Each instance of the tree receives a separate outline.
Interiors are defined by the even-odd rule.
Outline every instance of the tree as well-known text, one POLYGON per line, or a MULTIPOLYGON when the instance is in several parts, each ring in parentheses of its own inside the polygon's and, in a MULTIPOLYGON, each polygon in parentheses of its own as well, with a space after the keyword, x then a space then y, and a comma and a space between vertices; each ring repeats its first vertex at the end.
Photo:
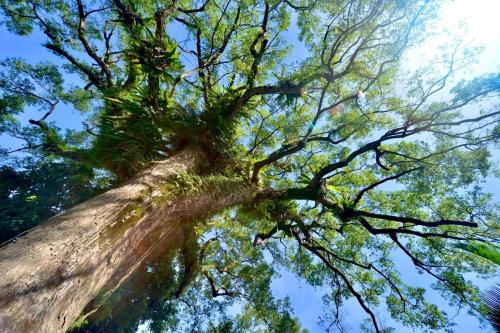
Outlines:
MULTIPOLYGON (((438 3, 427 1, 344 1, 234 0, 222 1, 34 0, 22 1, 0 0, 3 22, 9 31, 24 36, 37 32, 44 36, 43 47, 58 57, 58 61, 33 64, 17 58, 3 59, 0 106, 2 132, 22 140, 26 144, 3 155, 26 153, 39 160, 81 167, 81 174, 111 174, 104 182, 115 187, 54 217, 0 249, 0 330, 20 332, 62 332, 71 327, 84 330, 89 318, 109 328, 105 315, 117 310, 103 304, 111 298, 141 296, 141 284, 159 293, 132 318, 121 311, 128 328, 150 319, 158 331, 175 322, 172 298, 196 319, 201 289, 215 299, 203 304, 222 307, 241 302, 244 312, 234 320, 224 316, 212 325, 197 322, 201 330, 240 332, 262 329, 287 332, 301 330, 286 300, 273 300, 268 288, 277 267, 285 267, 315 286, 331 288, 325 299, 333 311, 325 320, 341 329, 339 308, 345 299, 353 296, 376 332, 386 331, 373 310, 384 300, 391 317, 410 327, 432 330, 449 327, 451 318, 425 298, 425 289, 405 284, 391 255, 396 252, 407 256, 418 270, 434 279, 433 287, 458 307, 467 306, 475 315, 485 314, 477 288, 464 277, 464 273, 493 274, 495 268, 485 259, 463 249, 470 242, 498 244, 498 213, 481 187, 481 180, 494 173, 490 150, 500 137, 498 102, 500 75, 496 73, 463 80, 450 87, 456 72, 474 60, 475 52, 455 40, 438 61, 406 78, 399 69, 404 52, 424 39, 426 25, 435 18, 438 3), (88 114, 82 131, 63 131, 49 121, 60 106, 71 106, 88 114), (36 108, 43 115, 23 126, 17 115, 36 108), (308 50, 294 56, 292 44, 301 42, 308 50), (121 285, 133 288, 112 294, 121 285)), ((96 181, 89 176, 83 183, 93 187, 96 181)), ((19 194, 9 189, 8 201, 19 194)))
POLYGON ((94 172, 85 165, 70 162, 62 163, 48 162, 37 166, 31 161, 22 161, 23 170, 16 170, 6 165, 0 168, 0 197, 2 201, 0 208, 0 218, 3 222, 0 243, 6 242, 19 234, 67 208, 75 205, 98 194, 110 186, 105 178, 96 178, 94 172), (91 180, 101 180, 95 183, 91 180))

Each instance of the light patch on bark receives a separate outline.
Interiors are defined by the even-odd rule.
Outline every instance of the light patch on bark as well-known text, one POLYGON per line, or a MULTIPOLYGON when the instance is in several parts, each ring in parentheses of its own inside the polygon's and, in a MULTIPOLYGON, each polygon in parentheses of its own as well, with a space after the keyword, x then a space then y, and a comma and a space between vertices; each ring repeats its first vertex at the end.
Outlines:
POLYGON ((158 163, 123 186, 109 191, 72 208, 62 214, 52 218, 15 241, 0 248, 0 270, 2 274, 0 281, 0 332, 45 332, 49 333, 64 332, 72 325, 87 304, 106 286, 112 290, 122 283, 157 246, 167 247, 183 234, 180 224, 242 202, 252 200, 254 189, 243 182, 228 182, 228 191, 212 191, 205 189, 188 196, 164 198, 163 204, 154 198, 158 196, 169 196, 162 188, 174 175, 202 168, 206 158, 200 150, 190 148, 169 159, 158 163))

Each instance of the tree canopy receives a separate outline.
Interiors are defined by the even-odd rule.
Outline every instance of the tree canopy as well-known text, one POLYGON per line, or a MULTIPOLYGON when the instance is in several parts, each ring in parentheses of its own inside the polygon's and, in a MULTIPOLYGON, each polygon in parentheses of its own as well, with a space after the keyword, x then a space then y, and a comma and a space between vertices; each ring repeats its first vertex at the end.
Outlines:
POLYGON ((44 48, 57 56, 34 64, 20 58, 5 57, 0 63, 0 133, 20 140, 21 147, 0 151, 5 162, 0 171, 0 225, 2 242, 60 211, 127 180, 149 166, 190 146, 202 147, 209 159, 204 173, 181 174, 168 186, 182 196, 202 187, 215 188, 219 178, 240 180, 257 191, 256 200, 205 218, 189 227, 178 249, 143 262, 135 274, 112 297, 95 300, 88 308, 91 315, 74 324, 74 331, 132 332, 142 323, 153 331, 262 332, 301 332, 301 327, 288 299, 273 299, 270 283, 285 269, 325 291, 324 329, 343 331, 341 306, 352 297, 366 316, 365 331, 389 332, 391 325, 381 321, 375 309, 385 309, 396 322, 423 331, 452 330, 453 317, 427 299, 425 289, 404 281, 396 256, 404 257, 433 281, 431 286, 453 305, 481 318, 487 313, 469 273, 488 278, 497 272, 493 262, 469 249, 485 246, 495 249, 499 239, 499 210, 483 190, 484 178, 499 175, 491 157, 500 137, 500 73, 458 80, 456 75, 473 62, 478 52, 456 37, 433 62, 411 72, 403 66, 405 52, 426 39, 426 27, 435 20, 440 1, 400 0, 160 0, 0 0, 3 25, 12 33, 22 36, 37 35, 44 48), (83 122, 80 130, 59 129, 53 120, 60 108, 81 111, 83 122), (27 124, 21 121, 24 114, 33 116, 27 124))

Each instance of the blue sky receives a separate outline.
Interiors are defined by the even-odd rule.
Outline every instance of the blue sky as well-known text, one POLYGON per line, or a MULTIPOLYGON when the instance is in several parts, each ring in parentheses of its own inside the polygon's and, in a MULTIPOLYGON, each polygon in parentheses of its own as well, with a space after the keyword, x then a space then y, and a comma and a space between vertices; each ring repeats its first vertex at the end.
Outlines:
MULTIPOLYGON (((446 35, 442 34, 445 30, 458 34, 473 45, 483 45, 484 49, 477 63, 466 70, 463 75, 469 77, 488 72, 500 71, 500 25, 497 20, 500 12, 500 0, 457 0, 447 2, 443 7, 440 14, 441 22, 432 28, 438 35, 425 42, 423 46, 408 52, 405 65, 409 69, 415 69, 424 64, 426 59, 430 58, 438 52, 439 45, 446 41, 446 35)), ((276 297, 290 296, 296 314, 301 320, 302 324, 312 332, 322 332, 317 324, 318 318, 322 313, 322 290, 316 290, 287 272, 283 272, 282 277, 273 282, 273 291, 276 297)), ((25 38, 21 38, 8 33, 2 25, 0 29, 0 59, 7 57, 21 57, 31 63, 47 60, 61 62, 44 48, 40 44, 44 39, 39 31, 25 38)), ((62 128, 82 129, 82 117, 78 112, 63 106, 57 110, 52 119, 62 128)), ((396 260, 402 269, 405 278, 410 282, 416 285, 428 285, 433 281, 427 277, 417 274, 412 264, 404 258, 397 257, 396 260)), ((350 328, 352 332, 358 332, 360 322, 365 316, 358 304, 351 300, 345 306, 344 313, 350 328)), ((464 312, 457 318, 456 332, 479 332, 479 326, 477 319, 468 315, 464 312)), ((500 202, 500 179, 489 178, 485 185, 486 190, 493 193, 495 201, 500 202)), ((406 328, 393 324, 384 310, 380 309, 377 313, 383 321, 397 328, 397 332, 412 332, 406 328)), ((0 136, 0 147, 15 147, 19 144, 11 138, 0 136)), ((481 289, 491 285, 496 281, 483 281, 470 276, 481 289)), ((439 304, 446 304, 445 300, 440 299, 435 292, 429 292, 428 296, 439 304)), ((19 117, 25 125, 35 111, 31 110, 19 117)), ((298 44, 293 54, 299 57, 303 52, 302 45, 298 44)), ((497 148, 492 158, 495 162, 500 163, 500 154, 497 148)), ((482 332, 493 332, 492 328, 487 328, 482 332)))
MULTIPOLYGON (((439 52, 439 46, 447 42, 451 33, 463 38, 466 44, 470 46, 483 46, 484 48, 479 57, 477 63, 465 69, 461 76, 455 79, 469 78, 482 74, 500 71, 500 25, 498 21, 498 14, 500 10, 500 0, 456 0, 446 2, 440 12, 440 22, 429 29, 436 35, 417 48, 408 51, 404 63, 404 70, 414 70, 426 65, 429 60, 439 52)), ((290 296, 296 314, 301 320, 303 325, 313 332, 323 332, 318 324, 318 318, 323 311, 321 298, 324 291, 313 288, 289 273, 284 272, 283 276, 273 283, 273 290, 278 297, 290 296)), ((434 281, 425 275, 419 275, 410 261, 402 256, 396 256, 395 260, 402 273, 404 280, 411 284, 427 287, 434 281)), ((480 330, 478 319, 467 314, 463 309, 455 319, 457 324, 455 332, 494 332, 490 326, 480 330)), ((359 332, 359 325, 365 316, 357 303, 351 299, 344 307, 344 315, 350 332, 359 332)), ((500 179, 491 177, 487 179, 484 187, 487 192, 493 193, 494 202, 500 202, 500 179)), ((381 309, 375 314, 380 317, 382 323, 386 323, 395 328, 397 333, 413 332, 412 330, 393 322, 385 311, 381 309)), ((457 310, 446 306, 447 301, 443 299, 434 291, 428 290, 426 297, 442 307, 448 314, 455 314, 457 310)), ((493 280, 486 281, 472 276, 468 276, 482 291, 500 280, 499 276, 493 280)), ((500 165, 500 149, 494 149, 492 159, 500 165)))

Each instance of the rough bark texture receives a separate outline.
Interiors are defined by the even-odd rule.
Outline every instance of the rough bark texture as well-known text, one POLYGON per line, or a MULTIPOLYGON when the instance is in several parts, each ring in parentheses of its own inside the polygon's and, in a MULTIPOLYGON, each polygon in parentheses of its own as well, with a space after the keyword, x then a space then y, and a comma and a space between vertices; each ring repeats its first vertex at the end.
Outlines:
POLYGON ((206 159, 201 151, 190 148, 165 161, 158 163, 126 184, 87 201, 51 219, 26 234, 19 239, 0 248, 0 332, 64 332, 73 324, 84 308, 105 287, 114 289, 127 278, 155 246, 167 247, 179 237, 183 237, 180 223, 188 223, 192 219, 250 199, 254 193, 247 185, 235 186, 227 193, 198 192, 192 195, 178 198, 163 198, 159 203, 157 197, 166 195, 160 191, 161 185, 168 182, 168 178, 177 173, 202 167, 206 159))

